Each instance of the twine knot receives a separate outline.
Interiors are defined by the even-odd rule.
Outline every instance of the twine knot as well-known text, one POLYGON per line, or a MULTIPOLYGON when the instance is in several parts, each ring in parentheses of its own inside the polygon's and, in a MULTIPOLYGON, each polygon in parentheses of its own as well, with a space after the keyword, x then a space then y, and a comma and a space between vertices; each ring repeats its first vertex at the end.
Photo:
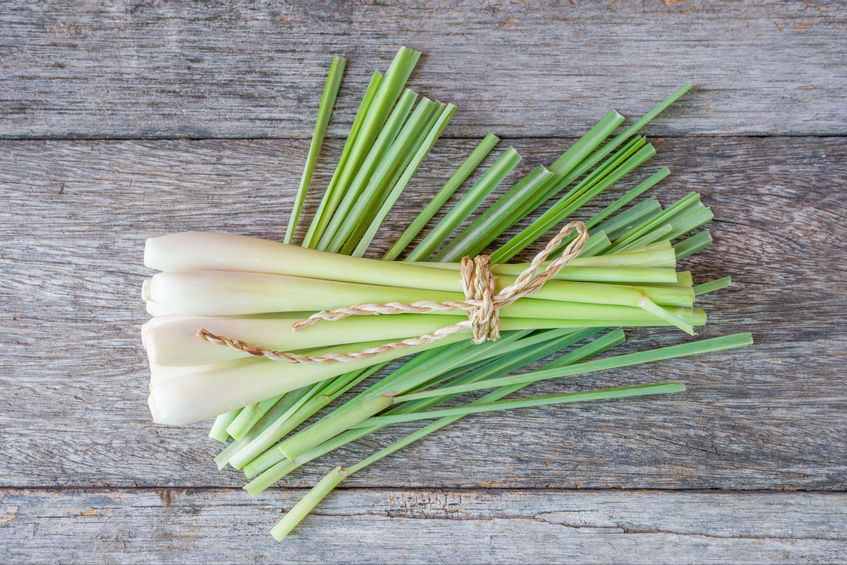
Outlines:
POLYGON ((463 257, 461 263, 461 281, 466 300, 444 302, 422 301, 411 303, 362 304, 315 313, 307 318, 294 323, 291 328, 296 331, 321 321, 334 321, 357 315, 416 313, 462 310, 466 311, 468 319, 453 325, 442 328, 432 333, 350 353, 329 353, 318 357, 277 351, 216 335, 204 329, 198 332, 198 337, 210 342, 231 347, 255 356, 304 364, 335 363, 367 358, 382 353, 427 344, 463 330, 471 329, 475 345, 500 338, 500 310, 512 304, 519 299, 537 292, 571 260, 579 255, 588 240, 588 232, 583 222, 576 221, 564 225, 512 284, 496 293, 496 278, 493 273, 490 256, 463 257), (574 231, 578 234, 564 249, 560 256, 539 273, 538 269, 551 253, 559 247, 564 239, 574 231))

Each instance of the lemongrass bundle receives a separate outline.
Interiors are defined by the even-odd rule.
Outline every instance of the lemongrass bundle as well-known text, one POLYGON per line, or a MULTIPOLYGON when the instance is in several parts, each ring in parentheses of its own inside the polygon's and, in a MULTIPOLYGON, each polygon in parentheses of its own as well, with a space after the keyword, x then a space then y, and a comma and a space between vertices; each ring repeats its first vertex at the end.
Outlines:
MULTIPOLYGON (((452 326, 466 314, 461 310, 351 317, 293 330, 313 313, 361 304, 457 302, 464 298, 457 260, 482 252, 496 238, 552 200, 541 215, 491 254, 498 292, 512 283, 527 264, 504 264, 644 165, 656 151, 638 131, 692 87, 685 85, 615 136, 625 117, 612 110, 549 166, 539 165, 471 219, 522 158, 512 147, 505 150, 419 243, 410 245, 500 141, 494 134, 484 138, 380 261, 362 258, 381 225, 453 115, 456 107, 421 97, 404 86, 421 54, 401 47, 385 74, 373 73, 333 175, 300 246, 228 234, 190 232, 150 238, 145 245, 145 265, 160 272, 145 281, 141 292, 152 319, 142 327, 142 342, 151 364, 150 408, 157 423, 183 424, 217 416, 209 436, 229 443, 215 459, 220 469, 229 464, 252 479, 245 488, 255 496, 295 469, 346 444, 399 422, 435 421, 351 466, 335 468, 278 523, 271 533, 280 540, 344 478, 465 415, 533 406, 681 392, 682 383, 660 383, 522 399, 504 399, 535 381, 734 348, 752 343, 747 333, 596 360, 591 359, 625 341, 621 326, 672 326, 689 333, 706 322, 705 313, 694 305, 695 297, 728 286, 728 277, 694 286, 692 273, 678 270, 677 261, 711 244, 709 231, 694 232, 713 217, 694 192, 664 209, 655 198, 634 201, 670 173, 661 168, 584 222, 590 235, 581 252, 536 292, 499 310, 501 339, 474 346, 467 330, 428 344, 381 353, 354 361, 303 365, 273 359, 310 358, 359 352, 452 326), (443 409, 437 405, 468 392, 495 389, 473 403, 443 409), (509 376, 513 371, 582 343, 539 371, 509 376), (371 384, 338 407, 315 419, 331 402, 373 378, 371 384), (389 374, 379 372, 389 360, 417 354, 389 374), (201 328, 204 336, 226 336, 213 343, 197 338, 201 328)), ((333 58, 310 150, 284 241, 292 243, 346 61, 333 58)))

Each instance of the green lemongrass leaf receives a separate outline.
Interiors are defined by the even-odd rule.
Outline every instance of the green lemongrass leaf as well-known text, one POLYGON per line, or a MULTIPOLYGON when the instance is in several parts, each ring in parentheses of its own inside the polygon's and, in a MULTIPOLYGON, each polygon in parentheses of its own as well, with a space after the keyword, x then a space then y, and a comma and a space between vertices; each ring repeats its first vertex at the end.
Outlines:
POLYGON ((674 252, 675 250, 677 260, 682 259, 709 247, 712 243, 712 238, 709 231, 702 231, 674 245, 674 252))
POLYGON ((317 230, 321 220, 324 216, 331 197, 334 193, 348 163, 350 155, 363 123, 384 76, 375 70, 358 109, 334 173, 304 238, 302 245, 308 248, 313 248, 317 245, 319 237, 317 230))
POLYGON ((346 471, 340 467, 337 467, 322 479, 293 507, 285 515, 273 528, 271 531, 272 536, 279 542, 283 539, 313 510, 315 506, 329 494, 347 475, 346 471))
POLYGON ((227 428, 227 433, 235 439, 239 440, 243 439, 252 428, 261 418, 264 414, 280 401, 284 395, 278 395, 244 407, 239 414, 227 428))
POLYGON ((383 222, 423 160, 432 148, 435 142, 443 131, 456 109, 454 105, 448 104, 441 113, 424 141, 420 146, 414 157, 408 165, 379 209, 356 247, 352 253, 353 256, 362 256, 370 245, 383 222))
POLYGON ((434 260, 439 261, 455 261, 466 255, 472 256, 478 254, 501 233, 513 225, 519 218, 510 216, 510 211, 527 199, 554 174, 543 166, 539 166, 519 180, 511 189, 488 208, 464 230, 435 255, 434 260))
POLYGON ((421 53, 401 47, 398 51, 380 83, 361 125, 360 131, 354 140, 348 159, 331 194, 328 190, 326 196, 328 201, 320 218, 316 217, 317 222, 309 240, 311 242, 319 241, 330 220, 348 187, 359 169, 381 128, 402 91, 421 53))
POLYGON ((523 408, 543 406, 554 404, 565 404, 588 401, 615 399, 650 395, 676 393, 685 391, 685 386, 681 383, 659 383, 653 384, 609 388, 534 397, 530 398, 506 400, 484 404, 473 404, 451 408, 438 409, 429 411, 398 415, 373 417, 356 425, 356 427, 364 427, 369 425, 380 424, 384 425, 440 418, 523 408))
POLYGON ((708 339, 635 353, 616 356, 594 361, 572 365, 566 368, 544 370, 486 381, 480 385, 452 387, 447 387, 394 397, 396 402, 402 402, 435 396, 460 393, 483 389, 516 384, 527 384, 544 380, 608 369, 617 368, 693 355, 733 349, 753 344, 750 333, 739 333, 721 337, 708 339))
POLYGON ((455 230, 519 163, 521 157, 514 148, 509 147, 452 209, 445 216, 433 229, 407 256, 407 261, 415 261, 425 259, 435 251, 440 243, 452 234, 455 230))
POLYGON ((700 196, 696 192, 692 192, 687 195, 636 228, 631 230, 625 235, 614 240, 613 245, 609 250, 610 254, 620 250, 624 250, 625 246, 635 241, 648 233, 661 226, 672 223, 676 217, 687 212, 698 205, 700 201, 700 196))
POLYGON ((395 260, 435 215, 453 194, 459 188, 497 144, 500 139, 493 134, 488 134, 471 153, 435 196, 411 223, 383 257, 383 260, 395 260))
POLYGON ((693 288, 695 295, 698 296, 702 295, 729 287, 731 284, 731 277, 724 277, 696 285, 693 288))
POLYGON ((230 437, 225 428, 236 418, 241 409, 237 409, 217 416, 209 432, 209 437, 218 441, 225 443, 230 437))
POLYGON ((335 55, 332 61, 318 111, 318 116, 300 183, 294 201, 287 229, 283 241, 291 244, 294 235, 320 151, 341 82, 345 66, 346 60, 335 55))
MULTIPOLYGON (((614 217, 599 224, 594 230, 601 230, 605 232, 610 239, 614 240, 631 231, 662 212, 662 208, 658 201, 655 197, 650 197, 620 213, 614 217)), ((617 254, 607 252, 604 254, 617 254)))
POLYGON ((338 216, 341 225, 335 233, 326 232, 321 241, 327 251, 339 251, 357 226, 357 221, 368 209, 372 201, 380 196, 396 172, 402 168, 403 161, 415 150, 416 145, 427 130, 430 122, 439 110, 439 103, 424 97, 420 101, 384 155, 382 155, 375 171, 369 178, 365 188, 352 203, 352 207, 348 213, 338 216))
MULTIPOLYGON (((416 93, 407 89, 400 98, 370 149, 365 159, 345 192, 324 231, 316 247, 322 250, 329 250, 330 241, 350 212, 356 201, 365 190, 378 167, 382 165, 387 156, 389 149, 401 133, 418 97, 416 93)), ((418 105, 419 108, 428 107, 418 105)))
POLYGON ((710 209, 706 207, 699 207, 687 216, 672 224, 673 229, 667 236, 667 240, 673 240, 707 223, 713 219, 714 215, 710 209))

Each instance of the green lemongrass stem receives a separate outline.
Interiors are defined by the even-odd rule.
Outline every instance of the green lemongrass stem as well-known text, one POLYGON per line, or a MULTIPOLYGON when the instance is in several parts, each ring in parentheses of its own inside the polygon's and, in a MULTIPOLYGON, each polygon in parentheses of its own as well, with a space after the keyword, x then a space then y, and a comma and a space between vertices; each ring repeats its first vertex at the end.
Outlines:
POLYGON ((674 393, 685 391, 685 386, 680 383, 657 383, 655 384, 626 386, 541 396, 528 398, 506 400, 484 404, 477 404, 413 413, 372 417, 357 424, 353 427, 365 427, 371 425, 386 425, 455 416, 459 416, 520 408, 544 406, 554 404, 565 404, 588 401, 614 399, 649 395, 674 393))
POLYGON ((504 179, 517 165, 522 158, 513 147, 509 147, 472 187, 468 191, 463 197, 444 217, 433 229, 407 256, 407 261, 416 261, 426 259, 437 249, 438 245, 452 233, 504 179))
MULTIPOLYGON (((332 236, 336 232, 342 221, 348 214, 355 201, 365 189, 374 173, 401 132, 418 96, 415 92, 407 89, 400 98, 370 149, 366 157, 346 191, 315 248, 325 250, 332 236)), ((428 104, 418 105, 419 109, 427 108, 428 104)))
MULTIPOLYGON (((512 209, 508 210, 498 227, 501 232, 525 217, 554 195, 566 187, 582 173, 574 174, 575 169, 624 121, 623 116, 613 110, 584 135, 570 148, 551 164, 548 168, 553 175, 524 200, 516 204, 512 209)), ((471 254, 470 250, 466 253, 471 254)))
POLYGON ((446 387, 394 397, 395 402, 402 402, 437 396, 462 393, 489 388, 519 384, 528 384, 545 380, 578 374, 676 358, 737 348, 753 344, 751 334, 747 333, 739 333, 730 335, 635 353, 616 356, 572 365, 565 368, 544 370, 496 379, 491 379, 479 385, 464 385, 453 387, 446 387))
MULTIPOLYGON (((287 460, 268 467, 263 472, 244 487, 254 497, 298 467, 338 448, 384 428, 386 426, 379 425, 366 428, 357 428, 346 431, 315 447, 293 460, 287 460)), ((544 367, 561 366, 583 360, 594 356, 623 342, 624 336, 622 330, 615 330, 578 348, 559 359, 545 365, 544 367)), ((385 414, 390 415, 429 408, 455 397, 450 395, 405 403, 395 406, 385 414)), ((464 381, 474 382, 513 370, 513 366, 497 368, 501 356, 481 369, 476 370, 460 378, 464 381)), ((572 333, 556 340, 556 345, 560 350, 600 332, 595 328, 588 329, 572 333)), ((502 393, 500 397, 510 394, 521 387, 507 387, 508 391, 501 389, 490 394, 502 393)))
MULTIPOLYGON (((170 425, 183 425, 214 417, 220 414, 272 396, 300 388, 341 374, 460 341, 467 341, 467 332, 460 332, 429 344, 377 354, 372 357, 344 363, 308 365, 284 363, 261 359, 248 359, 249 363, 242 367, 185 374, 176 379, 167 379, 151 384, 148 402, 155 423, 170 425)), ((364 348, 381 345, 386 341, 375 341, 322 348, 309 351, 315 356, 331 351, 341 353, 360 351, 364 348)))
POLYGON ((240 409, 237 409, 217 416, 209 432, 209 437, 218 441, 225 443, 230 437, 225 428, 235 419, 240 411, 240 409))
POLYGON ((484 249, 501 233, 510 227, 517 219, 512 220, 508 215, 509 211, 527 199, 554 174, 543 166, 539 166, 519 180, 511 189, 488 208, 464 230, 435 255, 434 260, 439 261, 455 261, 466 255, 474 256, 484 249))
MULTIPOLYGON (((338 251, 345 254, 352 254, 358 244, 380 208, 397 188, 398 184, 404 176, 408 168, 418 156, 422 148, 426 147, 426 142, 435 129, 440 136, 439 121, 448 105, 444 103, 437 103, 435 109, 424 126, 408 146, 393 173, 374 195, 363 204, 363 210, 359 217, 359 221, 354 224, 349 236, 338 251)), ((448 121, 456 107, 450 105, 448 121)), ((427 148, 425 153, 419 155, 421 160, 428 154, 429 148, 427 148)), ((446 121, 442 124, 446 126, 446 121)))
POLYGON ((238 470, 244 467, 284 437, 290 433, 310 417, 351 389, 381 369, 385 365, 381 364, 369 368, 364 371, 354 371, 343 375, 327 383, 315 393, 311 393, 267 425, 264 429, 241 448, 230 459, 229 464, 238 470))
POLYGON ((731 285, 731 277, 724 277, 696 285, 693 288, 695 295, 698 296, 726 288, 731 285))
POLYGON ((275 525, 271 531, 272 536, 279 542, 283 539, 314 509, 316 505, 328 495, 347 475, 346 471, 340 467, 336 467, 315 485, 295 506, 291 508, 279 522, 275 525))
POLYGON ((378 155, 371 170, 366 171, 361 190, 348 190, 322 236, 318 248, 334 252, 339 250, 352 229, 349 220, 358 217, 364 209, 363 201, 369 201, 382 191, 422 132, 426 129, 430 120, 439 107, 439 103, 424 97, 419 102, 407 120, 400 123, 401 127, 396 136, 389 139, 378 155))
POLYGON ((407 166, 399 180, 395 184, 391 191, 376 213, 367 229, 352 253, 353 256, 362 257, 373 240, 379 228, 383 223, 392 208, 426 156, 432 148, 435 142, 443 131, 456 109, 454 105, 448 104, 441 113, 428 135, 411 162, 407 166))
POLYGON ((615 240, 608 252, 613 253, 619 250, 623 250, 625 246, 635 241, 639 238, 653 230, 663 225, 671 223, 676 216, 698 205, 700 201, 700 196, 695 192, 691 192, 649 220, 643 223, 623 236, 615 240))
POLYGON ((360 130, 355 138, 347 161, 333 192, 327 191, 325 196, 328 200, 321 217, 315 217, 316 225, 309 239, 310 243, 320 241, 321 237, 350 183, 358 171, 368 152, 399 96, 421 53, 401 47, 398 51, 380 83, 361 125, 360 130))
POLYGON ((300 183, 294 201, 283 242, 291 244, 304 204, 305 199, 322 145, 340 85, 346 63, 345 59, 334 55, 330 68, 319 107, 318 116, 300 183))
POLYGON ((383 260, 391 261, 397 258, 428 223, 455 192, 461 186, 497 144, 500 140, 496 135, 489 133, 471 153, 435 196, 404 231, 384 256, 383 260))
MULTIPOLYGON (((590 230, 609 216, 651 188, 660 181, 670 174, 670 170, 665 167, 652 175, 647 179, 620 197, 611 204, 592 217, 585 223, 586 227, 590 230)), ((566 246, 576 235, 572 235, 562 241, 562 247, 566 246)))
POLYGON ((378 90, 383 77, 377 70, 372 75, 368 86, 358 109, 334 173, 304 238, 302 243, 303 247, 314 248, 317 244, 317 229, 321 219, 324 215, 330 199, 335 190, 347 164, 354 144, 372 102, 378 90))
POLYGON ((672 224, 673 229, 671 233, 667 235, 667 240, 673 240, 700 227, 713 219, 714 215, 710 209, 705 207, 699 207, 686 217, 672 224))
POLYGON ((236 440, 242 440, 258 421, 275 405, 286 395, 279 395, 246 406, 241 410, 238 416, 227 428, 227 432, 236 440))
POLYGON ((299 402, 311 392, 312 387, 304 387, 300 389, 292 391, 283 395, 280 401, 275 404, 248 430, 241 437, 236 439, 220 452, 214 459, 219 469, 224 468, 230 461, 234 457, 245 447, 250 443, 278 418, 293 406, 299 402))
MULTIPOLYGON (((321 280, 258 273, 218 272, 197 272, 188 273, 159 273, 151 279, 147 289, 147 299, 180 313, 198 316, 228 316, 261 314, 277 312, 315 312, 365 303, 414 302, 424 300, 439 302, 464 300, 464 293, 439 290, 321 280)), ((520 306, 536 300, 545 300, 640 307, 640 293, 653 299, 652 290, 636 291, 637 283, 630 284, 633 288, 612 283, 557 280, 549 281, 530 297, 520 299, 511 306, 501 309, 508 316, 526 316, 520 306)), ((691 306, 694 296, 681 293, 673 300, 661 304, 672 306, 691 306)), ((495 287, 498 291, 513 283, 516 277, 512 275, 502 275, 496 279, 495 287)), ((449 270, 425 269, 452 280, 455 289, 461 282, 449 270)), ((663 282, 666 271, 662 270, 655 273, 658 282, 663 282)), ((614 274, 608 276, 617 283, 614 274)))
POLYGON ((709 247, 712 243, 712 238, 709 231, 702 231, 674 245, 674 249, 677 260, 682 259, 709 247))
POLYGON ((656 150, 649 144, 640 149, 609 173, 599 178, 595 184, 587 188, 580 196, 573 200, 563 198, 549 209, 537 220, 492 254, 492 260, 498 264, 511 258, 563 220, 595 195, 605 190, 654 155, 656 150))
MULTIPOLYGON (((650 197, 624 211, 610 219, 603 222, 591 231, 603 231, 611 239, 616 239, 654 217, 662 212, 662 208, 656 197, 650 197)), ((617 255, 604 250, 604 254, 608 254, 617 255)))

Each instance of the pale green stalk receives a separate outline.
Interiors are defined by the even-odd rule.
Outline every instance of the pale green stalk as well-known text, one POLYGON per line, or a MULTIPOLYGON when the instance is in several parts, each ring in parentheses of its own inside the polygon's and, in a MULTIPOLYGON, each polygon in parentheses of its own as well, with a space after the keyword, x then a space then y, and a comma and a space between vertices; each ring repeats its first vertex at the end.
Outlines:
POLYGON ((383 260, 391 261, 397 258, 453 194, 472 173, 496 145, 499 141, 498 137, 493 134, 488 134, 471 153, 435 196, 405 230, 384 256, 383 260))
POLYGON ((698 296, 725 288, 731 285, 731 277, 724 277, 718 279, 697 285, 693 286, 694 293, 698 296))
POLYGON ((228 434, 237 440, 242 440, 250 430, 260 419, 269 410, 286 395, 278 395, 244 407, 236 418, 227 428, 228 434))
POLYGON ((209 437, 220 442, 226 442, 230 437, 225 428, 236 418, 241 409, 237 409, 217 416, 209 432, 209 437))
POLYGON ((302 211, 306 196, 321 148, 342 78, 346 61, 342 58, 334 56, 331 65, 319 107, 318 116, 299 187, 295 197, 287 229, 284 238, 284 243, 291 243, 295 232, 298 220, 302 211))
POLYGON ((710 246, 712 242, 710 231, 702 231, 674 245, 674 252, 675 250, 677 260, 682 259, 700 251, 710 246))

